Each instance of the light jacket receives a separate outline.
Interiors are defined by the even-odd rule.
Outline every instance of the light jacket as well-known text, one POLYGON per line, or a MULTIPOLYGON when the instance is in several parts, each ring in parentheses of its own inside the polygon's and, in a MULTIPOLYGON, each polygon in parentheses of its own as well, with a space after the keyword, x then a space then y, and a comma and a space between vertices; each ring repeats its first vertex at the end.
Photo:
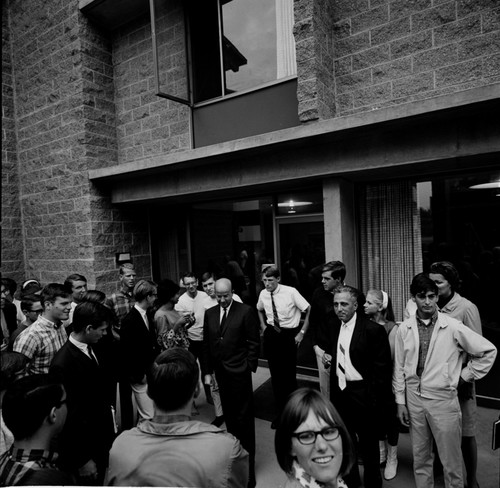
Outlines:
POLYGON ((465 325, 482 336, 481 320, 477 306, 466 298, 455 292, 452 298, 440 311, 445 314, 450 316, 460 321, 465 325))
POLYGON ((493 344, 455 319, 439 312, 431 339, 422 375, 419 379, 416 371, 418 363, 419 337, 416 319, 414 315, 400 325, 396 334, 395 355, 393 374, 393 390, 398 404, 405 404, 405 393, 408 388, 425 398, 434 399, 445 399, 456 394, 460 377, 468 383, 479 379, 486 375, 493 365, 497 352, 493 344), (471 355, 463 368, 463 361, 467 354, 471 355))
POLYGON ((212 425, 182 417, 165 416, 156 418, 151 421, 143 421, 137 427, 122 433, 115 441, 111 450, 107 485, 113 486, 196 486, 212 488, 246 488, 248 481, 248 454, 241 446, 240 442, 233 436, 212 425))

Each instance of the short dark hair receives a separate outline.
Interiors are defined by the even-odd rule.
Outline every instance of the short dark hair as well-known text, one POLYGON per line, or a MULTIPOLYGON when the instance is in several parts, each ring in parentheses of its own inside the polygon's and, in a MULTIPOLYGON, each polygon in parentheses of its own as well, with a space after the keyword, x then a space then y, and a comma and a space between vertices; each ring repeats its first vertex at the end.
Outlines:
POLYGON ((36 292, 40 291, 42 287, 41 286, 38 280, 34 279, 28 279, 23 282, 21 286, 21 293, 24 294, 33 294, 36 292))
POLYGON ((13 298, 17 288, 17 283, 11 278, 7 277, 5 278, 1 278, 1 284, 5 286, 9 291, 10 294, 13 298))
POLYGON ((184 282, 184 278, 193 278, 197 280, 197 278, 195 274, 193 272, 189 271, 182 274, 181 280, 184 282))
POLYGON ((430 279, 426 273, 419 273, 414 277, 410 286, 410 292, 413 297, 420 293, 426 293, 430 291, 438 294, 438 288, 434 281, 430 279))
POLYGON ((111 324, 113 321, 113 316, 111 310, 101 303, 88 301, 84 301, 77 305, 73 313, 72 328, 74 332, 78 333, 84 330, 89 324, 94 330, 100 327, 104 324, 111 324))
POLYGON ((280 277, 280 272, 278 268, 274 266, 269 266, 264 270, 262 274, 267 277, 281 278, 280 277))
POLYGON ((157 357, 149 371, 147 376, 148 390, 148 394, 158 407, 165 411, 173 411, 183 406, 190 400, 194 393, 198 383, 199 370, 195 356, 184 348, 174 347, 163 352, 157 357))
POLYGON ((16 352, 7 351, 3 351, 0 355, 0 386, 1 390, 7 389, 14 380, 16 373, 23 371, 26 366, 27 362, 27 357, 23 354, 16 352))
POLYGON ((64 283, 64 285, 68 290, 72 291, 73 283, 76 281, 83 281, 87 284, 87 280, 83 275, 74 273, 76 274, 72 274, 67 277, 64 283))
POLYGON ((292 435, 295 431, 306 419, 311 411, 329 425, 339 428, 343 449, 343 456, 339 475, 343 476, 348 473, 354 464, 355 460, 354 444, 341 417, 331 402, 327 399, 317 390, 310 388, 300 388, 290 395, 281 415, 277 427, 275 437, 275 449, 278 462, 281 468, 288 474, 292 474, 292 467, 294 459, 291 453, 292 445, 292 435))
POLYGON ((158 285, 157 292, 158 295, 157 300, 157 305, 161 306, 169 302, 180 290, 180 286, 176 283, 169 279, 165 279, 160 281, 158 285))
POLYGON ((214 272, 206 271, 208 272, 204 272, 201 277, 201 281, 202 283, 207 281, 210 279, 214 279, 214 281, 217 280, 217 277, 215 273, 214 272))
POLYGON ((330 272, 333 279, 344 281, 346 274, 346 269, 345 264, 339 261, 331 261, 324 264, 322 268, 322 273, 330 272))
POLYGON ((7 390, 4 397, 2 405, 2 415, 6 426, 10 429, 16 440, 22 440, 31 437, 41 426, 46 417, 49 415, 52 408, 60 406, 64 395, 64 389, 62 384, 52 374, 41 374, 24 377, 14 382, 7 390))
POLYGON ((42 289, 41 294, 41 300, 42 306, 45 310, 45 303, 49 302, 53 304, 58 297, 63 298, 71 298, 71 293, 63 284, 57 283, 49 283, 42 289))
POLYGON ((99 303, 103 304, 105 302, 106 298, 106 297, 105 293, 99 290, 87 290, 85 294, 83 296, 81 300, 83 302, 90 302, 99 303))
POLYGON ((450 284, 453 291, 457 291, 460 286, 460 280, 458 271, 452 263, 448 261, 442 261, 431 264, 429 272, 435 274, 441 274, 450 284))
POLYGON ((337 287, 333 290, 334 295, 340 293, 346 293, 350 294, 351 297, 355 299, 358 304, 360 294, 359 290, 351 286, 347 285, 342 285, 337 287))
POLYGON ((25 295, 22 297, 21 304, 21 310, 24 311, 24 310, 31 311, 33 306, 35 302, 41 302, 41 298, 39 295, 31 294, 29 295, 25 295))

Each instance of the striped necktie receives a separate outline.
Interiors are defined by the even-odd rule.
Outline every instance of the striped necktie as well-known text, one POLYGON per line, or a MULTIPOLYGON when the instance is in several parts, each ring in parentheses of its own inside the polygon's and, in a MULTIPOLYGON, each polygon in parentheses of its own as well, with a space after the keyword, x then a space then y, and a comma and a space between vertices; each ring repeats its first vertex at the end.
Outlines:
POLYGON ((337 359, 338 366, 337 371, 338 380, 339 388, 343 391, 346 387, 345 362, 345 351, 344 347, 341 342, 339 345, 339 356, 337 359))
POLYGON ((273 292, 270 293, 271 297, 271 301, 273 314, 273 327, 276 332, 281 332, 278 314, 276 306, 274 301, 273 292))

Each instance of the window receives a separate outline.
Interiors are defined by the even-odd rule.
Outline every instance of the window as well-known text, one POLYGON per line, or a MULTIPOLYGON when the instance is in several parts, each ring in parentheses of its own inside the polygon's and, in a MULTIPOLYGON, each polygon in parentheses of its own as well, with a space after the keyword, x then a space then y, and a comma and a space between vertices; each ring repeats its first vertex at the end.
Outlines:
POLYGON ((189 12, 189 24, 191 48, 194 102, 200 102, 249 90, 296 74, 295 49, 293 35, 293 0, 204 0, 203 2, 191 1, 189 12))

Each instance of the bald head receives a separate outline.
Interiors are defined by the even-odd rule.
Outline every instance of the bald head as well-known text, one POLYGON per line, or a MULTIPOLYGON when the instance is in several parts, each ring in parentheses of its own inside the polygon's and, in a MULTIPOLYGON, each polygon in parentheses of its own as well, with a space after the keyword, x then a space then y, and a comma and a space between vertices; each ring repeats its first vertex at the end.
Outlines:
POLYGON ((232 302, 232 285, 231 281, 225 278, 223 278, 216 281, 215 286, 215 295, 218 302, 221 307, 225 308, 229 307, 232 302))

